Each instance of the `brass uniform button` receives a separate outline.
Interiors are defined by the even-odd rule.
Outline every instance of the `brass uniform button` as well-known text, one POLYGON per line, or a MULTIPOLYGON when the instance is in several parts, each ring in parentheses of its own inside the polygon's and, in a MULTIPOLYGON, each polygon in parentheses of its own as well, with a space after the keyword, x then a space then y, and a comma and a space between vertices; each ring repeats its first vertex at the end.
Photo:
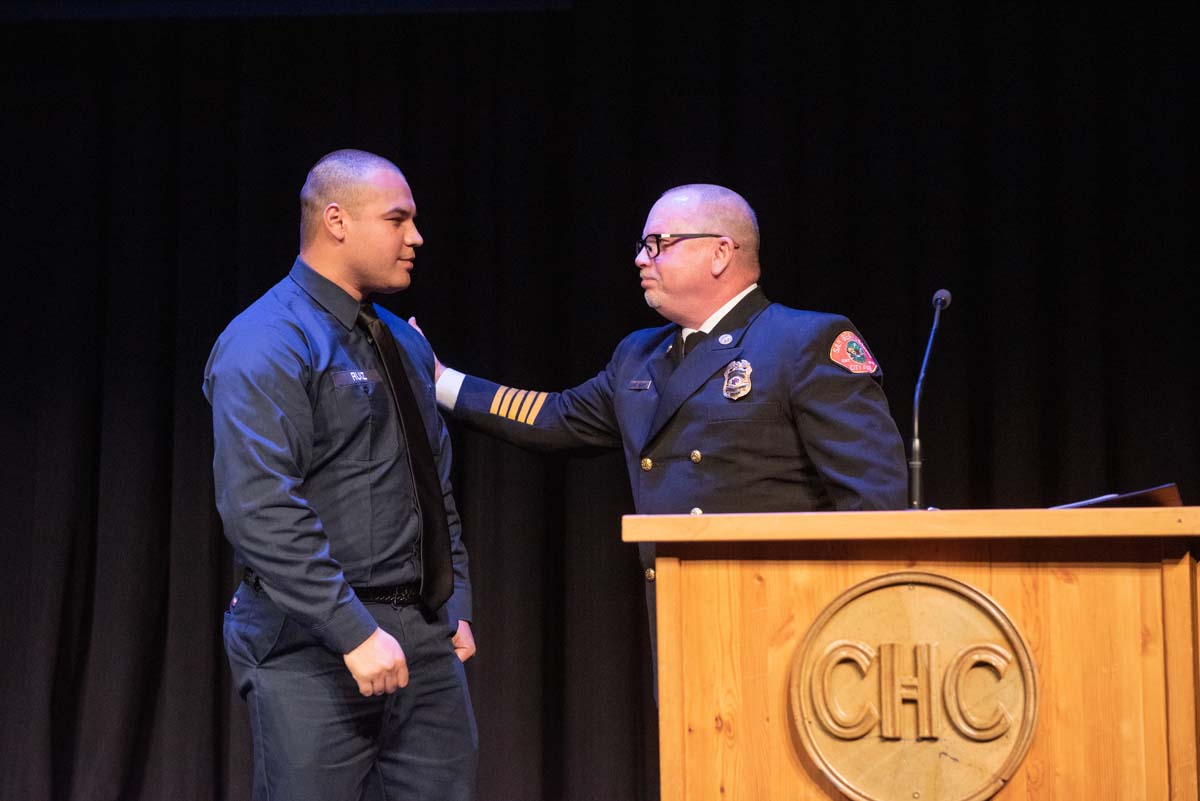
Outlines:
POLYGON ((647 457, 643 457, 640 462, 640 466, 643 471, 650 471, 653 467, 653 462, 651 458, 647 457))
POLYGON ((644 573, 647 582, 655 582, 656 574, 654 568, 647 568, 644 573))
POLYGON ((698 464, 702 461, 702 453, 698 450, 693 450, 690 455, 691 462, 698 464))
POLYGON ((693 507, 690 511, 690 515, 699 515, 703 514, 703 510, 698 507, 693 507))

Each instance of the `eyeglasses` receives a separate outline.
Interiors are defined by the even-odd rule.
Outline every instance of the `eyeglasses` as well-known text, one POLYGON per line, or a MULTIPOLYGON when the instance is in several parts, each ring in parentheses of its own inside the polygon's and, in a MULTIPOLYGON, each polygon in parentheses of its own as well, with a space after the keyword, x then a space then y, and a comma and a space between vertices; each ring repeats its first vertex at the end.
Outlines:
MULTIPOLYGON (((685 233, 681 234, 671 233, 659 233, 655 234, 649 234, 637 240, 635 254, 635 260, 645 248, 648 258, 654 259, 661 253, 663 240, 672 239, 719 238, 724 238, 725 235, 710 233, 685 233)), ((734 241, 733 245, 736 250, 740 246, 734 241)))

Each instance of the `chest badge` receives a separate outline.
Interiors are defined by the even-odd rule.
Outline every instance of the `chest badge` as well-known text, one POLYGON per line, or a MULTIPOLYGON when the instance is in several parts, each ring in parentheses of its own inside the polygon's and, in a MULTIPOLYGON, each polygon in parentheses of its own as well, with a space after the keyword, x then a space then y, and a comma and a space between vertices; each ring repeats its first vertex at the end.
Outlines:
POLYGON ((751 380, 752 366, 748 360, 734 360, 729 363, 724 372, 724 378, 723 395, 730 400, 737 400, 750 393, 752 386, 751 380))

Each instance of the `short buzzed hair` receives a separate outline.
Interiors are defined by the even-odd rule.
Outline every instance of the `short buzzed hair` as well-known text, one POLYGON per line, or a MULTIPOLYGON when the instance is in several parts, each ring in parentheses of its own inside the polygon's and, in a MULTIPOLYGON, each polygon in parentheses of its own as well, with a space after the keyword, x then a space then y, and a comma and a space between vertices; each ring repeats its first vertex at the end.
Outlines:
POLYGON ((300 239, 302 248, 313 240, 321 228, 325 208, 333 203, 352 213, 356 212, 362 200, 363 189, 369 176, 377 170, 391 170, 401 173, 395 164, 385 158, 365 151, 353 149, 341 149, 325 155, 311 168, 300 193, 301 217, 300 239))
POLYGON ((759 230, 757 216, 750 204, 738 193, 725 187, 713 184, 687 184, 667 189, 659 198, 683 193, 696 195, 704 221, 697 220, 723 230, 713 232, 725 234, 733 238, 747 255, 757 262, 759 250, 759 230))

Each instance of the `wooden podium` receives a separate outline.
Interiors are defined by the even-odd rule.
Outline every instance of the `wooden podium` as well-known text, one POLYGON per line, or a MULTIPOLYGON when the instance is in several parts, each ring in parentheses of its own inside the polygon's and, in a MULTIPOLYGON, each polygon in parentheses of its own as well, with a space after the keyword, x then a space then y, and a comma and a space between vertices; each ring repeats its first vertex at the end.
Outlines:
POLYGON ((760 801, 855 798, 954 801, 983 798, 1012 799, 1199 801, 1200 593, 1195 558, 1200 541, 1200 507, 1173 508, 878 512, 625 517, 622 539, 657 543, 658 665, 662 801, 760 801), (977 626, 954 610, 968 601, 949 597, 950 613, 927 601, 905 608, 903 589, 945 594, 938 581, 976 591, 1020 632, 1009 644, 959 648, 954 626, 977 626), (964 774, 974 749, 1019 747, 1005 775, 964 774), (890 584, 873 607, 851 620, 853 587, 890 584), (1001 680, 1025 684, 1025 694, 1001 695, 1001 680), (1021 667, 1013 653, 1026 645, 1032 664, 1021 667), (893 607, 907 622, 887 622, 882 614, 893 607), (913 775, 918 758, 928 758, 925 774, 913 775), (977 734, 992 723, 1003 736, 977 734), (929 730, 917 728, 920 715, 930 715, 929 730), (817 632, 816 623, 846 631, 817 632), (1008 656, 989 658, 982 647, 1008 656))

